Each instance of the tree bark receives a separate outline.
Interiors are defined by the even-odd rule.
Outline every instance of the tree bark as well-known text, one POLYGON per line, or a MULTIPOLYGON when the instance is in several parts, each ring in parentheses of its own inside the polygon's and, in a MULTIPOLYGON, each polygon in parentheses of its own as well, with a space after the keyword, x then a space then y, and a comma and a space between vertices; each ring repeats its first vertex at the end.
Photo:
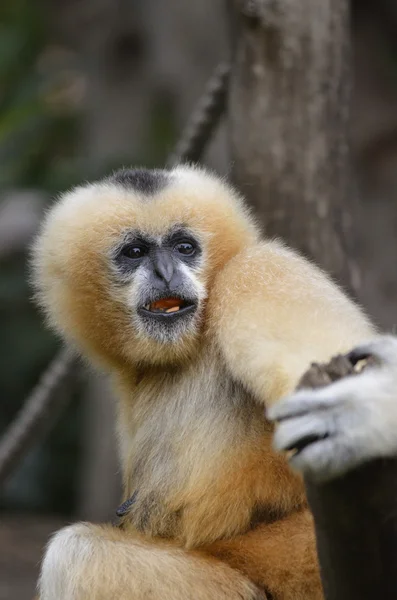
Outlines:
MULTIPOLYGON (((289 244, 317 262, 347 287, 358 289, 358 274, 351 261, 353 232, 351 226, 356 198, 348 145, 350 90, 350 20, 348 0, 231 0, 234 35, 233 59, 229 103, 229 124, 234 181, 254 208, 268 237, 281 236, 289 244)), ((397 548, 396 504, 397 466, 394 460, 382 468, 375 462, 325 486, 306 483, 309 501, 315 520, 318 547, 326 600, 357 600, 394 597, 397 584, 394 565, 397 548)))
POLYGON ((109 386, 106 376, 95 373, 89 373, 84 399, 84 432, 82 461, 80 467, 80 484, 78 488, 77 515, 79 519, 97 522, 106 522, 115 520, 116 510, 120 502, 122 491, 116 436, 114 424, 115 400, 109 386))
POLYGON ((328 271, 345 283, 357 285, 356 275, 348 264, 345 245, 351 234, 349 209, 353 198, 350 162, 347 140, 348 114, 350 86, 349 67, 350 60, 348 3, 344 0, 247 0, 234 0, 235 32, 234 56, 229 103, 229 119, 234 180, 251 203, 260 219, 268 236, 280 236, 308 256, 314 258, 328 271))
POLYGON ((321 566, 324 591, 327 600, 395 600, 397 592, 397 571, 396 567, 397 551, 397 463, 395 459, 374 461, 348 474, 344 477, 323 485, 315 485, 307 483, 306 487, 309 501, 315 520, 318 552, 321 566))

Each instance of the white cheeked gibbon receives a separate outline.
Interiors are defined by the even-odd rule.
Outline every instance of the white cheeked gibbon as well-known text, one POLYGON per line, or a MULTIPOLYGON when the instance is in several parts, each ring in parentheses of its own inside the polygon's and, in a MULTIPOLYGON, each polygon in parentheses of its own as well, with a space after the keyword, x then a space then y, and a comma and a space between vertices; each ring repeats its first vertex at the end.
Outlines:
POLYGON ((375 331, 362 311, 320 269, 278 241, 262 240, 258 229, 236 191, 214 175, 195 167, 179 166, 171 170, 123 170, 102 181, 81 186, 63 195, 48 213, 33 251, 34 281, 38 297, 50 323, 64 339, 111 376, 118 401, 117 424, 124 490, 120 527, 79 523, 60 530, 50 541, 43 562, 39 585, 41 600, 249 600, 266 598, 276 600, 320 600, 322 596, 312 519, 308 509, 301 476, 291 471, 284 456, 272 450, 273 424, 265 418, 265 410, 292 391, 311 361, 324 361, 372 337, 375 331))

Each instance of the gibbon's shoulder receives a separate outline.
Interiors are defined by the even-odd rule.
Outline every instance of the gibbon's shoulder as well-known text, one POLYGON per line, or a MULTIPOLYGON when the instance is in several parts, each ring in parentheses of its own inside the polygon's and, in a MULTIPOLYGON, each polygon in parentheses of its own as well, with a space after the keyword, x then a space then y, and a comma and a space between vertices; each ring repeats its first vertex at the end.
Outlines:
POLYGON ((321 345, 321 339, 340 340, 336 347, 345 347, 343 340, 346 336, 347 349, 351 346, 352 340, 362 341, 364 337, 374 335, 374 329, 364 312, 323 270, 279 240, 263 240, 247 247, 230 260, 216 277, 209 301, 209 311, 211 322, 217 329, 237 332, 254 328, 263 331, 273 340, 290 339, 293 344, 310 337, 321 345))
POLYGON ((324 293, 331 293, 344 297, 343 293, 339 288, 323 270, 298 252, 289 247, 282 241, 278 239, 269 240, 261 239, 253 243, 249 244, 233 257, 219 274, 215 284, 219 286, 224 284, 231 294, 237 290, 243 295, 260 294, 266 289, 273 294, 277 291, 298 296, 306 288, 319 291, 323 289, 324 293), (231 285, 226 285, 229 280, 231 285))

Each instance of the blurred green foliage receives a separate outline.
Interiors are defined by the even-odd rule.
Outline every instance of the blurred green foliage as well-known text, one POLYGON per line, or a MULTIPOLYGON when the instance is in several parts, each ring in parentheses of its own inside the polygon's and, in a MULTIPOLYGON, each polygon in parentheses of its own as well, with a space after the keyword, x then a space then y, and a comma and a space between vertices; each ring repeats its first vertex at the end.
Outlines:
POLYGON ((16 186, 37 186, 55 191, 70 183, 70 178, 74 179, 71 166, 74 146, 78 129, 78 114, 62 105, 51 101, 60 82, 56 80, 55 69, 50 67, 51 43, 46 16, 39 3, 35 3, 28 0, 8 0, 0 4, 0 182, 2 188, 16 186))
MULTIPOLYGON (((80 115, 78 111, 59 102, 54 102, 54 96, 60 92, 56 69, 45 68, 51 48, 49 27, 40 4, 26 0, 11 0, 0 3, 0 203, 6 198, 8 191, 13 189, 36 188, 43 191, 44 197, 50 198, 52 193, 74 183, 79 176, 73 158, 78 136, 80 115)), ((2 348, 0 366, 0 433, 4 430, 54 354, 57 344, 52 335, 43 328, 42 322, 31 300, 26 253, 19 253, 0 260, 0 336, 2 348)), ((79 407, 75 400, 62 420, 45 440, 37 445, 8 484, 0 497, 0 506, 19 509, 25 507, 66 513, 72 510, 76 460, 79 452, 79 407)))

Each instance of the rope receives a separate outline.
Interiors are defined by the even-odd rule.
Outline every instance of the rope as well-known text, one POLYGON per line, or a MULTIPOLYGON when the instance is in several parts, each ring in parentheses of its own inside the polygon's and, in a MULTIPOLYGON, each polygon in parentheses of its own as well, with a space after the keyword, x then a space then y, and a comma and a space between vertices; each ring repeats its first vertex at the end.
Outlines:
POLYGON ((0 443, 0 484, 2 484, 13 471, 23 456, 38 436, 46 428, 49 419, 54 420, 66 403, 66 398, 56 393, 78 365, 76 356, 67 349, 63 348, 41 376, 36 386, 28 397, 15 419, 8 428, 0 443))
MULTIPOLYGON (((58 393, 62 385, 67 381, 78 366, 78 358, 66 349, 62 349, 50 364, 27 399, 13 422, 9 426, 0 442, 0 486, 9 477, 18 465, 21 459, 29 450, 44 430, 50 419, 53 423, 65 407, 67 400, 58 393)), ((230 66, 221 62, 208 82, 201 98, 167 163, 168 168, 180 162, 195 162, 199 160, 209 140, 225 109, 230 66)))
POLYGON ((204 92, 183 131, 174 151, 169 158, 166 165, 170 167, 180 162, 196 162, 200 159, 209 140, 226 107, 226 101, 230 69, 230 65, 226 63, 221 63, 217 67, 206 85, 204 92))

